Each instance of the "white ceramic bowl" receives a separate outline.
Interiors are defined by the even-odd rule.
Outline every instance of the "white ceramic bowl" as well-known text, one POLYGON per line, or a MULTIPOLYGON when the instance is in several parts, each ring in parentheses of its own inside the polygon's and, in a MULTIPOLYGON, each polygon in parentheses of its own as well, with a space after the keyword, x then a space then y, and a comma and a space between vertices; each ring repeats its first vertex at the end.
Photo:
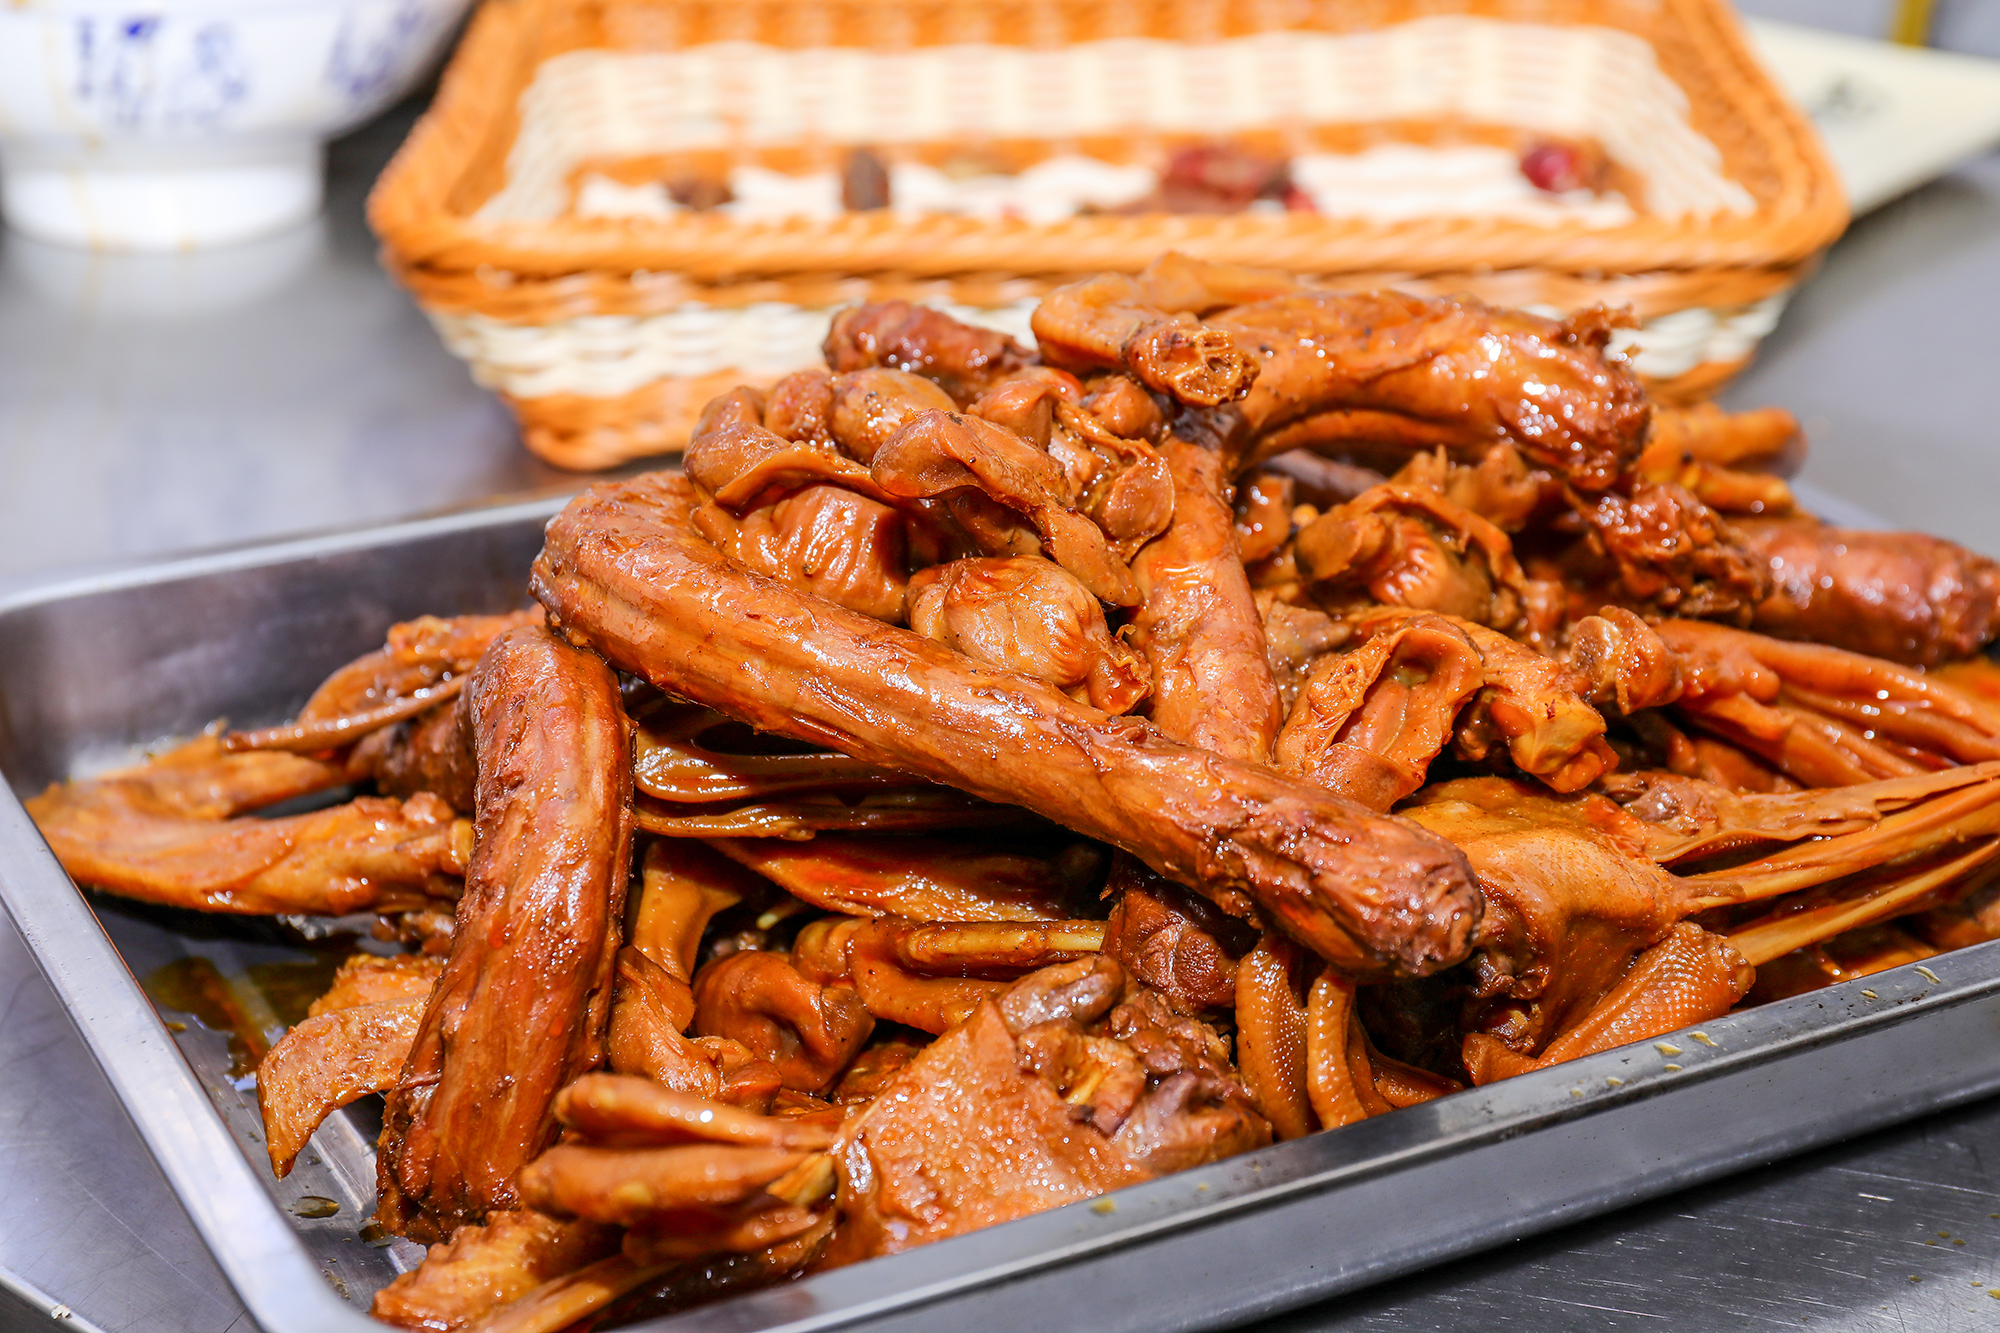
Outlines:
POLYGON ((0 208, 10 226, 44 240, 110 250, 179 250, 235 242, 277 231, 311 216, 321 203, 321 142, 384 108, 420 78, 471 0, 78 0, 0 0, 0 208))

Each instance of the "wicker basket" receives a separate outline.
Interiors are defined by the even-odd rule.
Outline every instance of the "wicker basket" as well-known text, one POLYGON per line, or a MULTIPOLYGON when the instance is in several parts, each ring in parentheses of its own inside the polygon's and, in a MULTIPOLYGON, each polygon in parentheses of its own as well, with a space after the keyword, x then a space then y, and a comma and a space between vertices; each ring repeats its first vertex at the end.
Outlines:
POLYGON ((1290 269, 1340 288, 1388 284, 1560 311, 1597 301, 1635 308, 1635 366, 1670 400, 1710 393, 1746 362, 1791 289, 1847 220, 1839 186, 1810 127, 1752 58, 1725 0, 488 0, 451 65, 436 102, 377 186, 370 211, 390 263, 453 347, 518 413, 529 448, 558 465, 586 470, 679 448, 699 406, 721 389, 810 365, 832 309, 888 295, 930 301, 1020 336, 1040 293, 1083 272, 1139 269, 1163 251, 1290 269), (1332 162, 1417 162, 1416 175, 1364 177, 1341 210, 1076 215, 1047 221, 884 210, 757 218, 690 210, 667 217, 577 216, 574 200, 591 174, 629 185, 691 168, 822 172, 858 145, 921 162, 966 145, 1019 166, 1066 154, 1126 163, 1220 136, 1332 162), (1577 204, 1499 203, 1417 179, 1452 153, 1519 142, 1524 134, 1588 145, 1608 163, 1619 192, 1577 204))

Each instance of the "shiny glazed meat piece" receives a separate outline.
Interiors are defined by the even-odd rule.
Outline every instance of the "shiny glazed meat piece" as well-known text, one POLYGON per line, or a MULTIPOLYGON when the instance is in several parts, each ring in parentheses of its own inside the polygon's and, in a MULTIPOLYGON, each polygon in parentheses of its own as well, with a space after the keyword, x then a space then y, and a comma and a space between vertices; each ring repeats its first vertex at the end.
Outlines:
POLYGON ((457 1225, 515 1205, 514 1173, 543 1147, 555 1129, 551 1103, 559 1087, 601 1062, 631 838, 629 745, 615 677, 602 661, 538 628, 513 629, 488 648, 469 685, 476 722, 478 766, 477 836, 450 954, 402 1076, 385 1107, 378 1217, 387 1228, 422 1240, 447 1236, 457 1225))
POLYGON ((941 311, 897 300, 849 308, 834 316, 823 350, 829 368, 837 374, 878 366, 918 374, 938 384, 960 405, 968 404, 990 385, 1032 363, 1032 355, 1004 334, 964 324, 941 311))
POLYGON ((1643 442, 1650 411, 1639 381, 1623 363, 1603 352, 1609 328, 1598 311, 1586 311, 1563 323, 1467 301, 1427 300, 1391 292, 1348 294, 1313 292, 1241 305, 1207 318, 1208 326, 1225 332, 1258 364, 1257 381, 1240 405, 1246 427, 1261 440, 1256 455, 1374 434, 1424 447, 1444 445, 1471 452, 1512 440, 1531 461, 1554 470, 1579 490, 1601 491, 1628 471, 1643 442))
POLYGON ((912 581, 910 628, 985 664, 1034 676, 1106 713, 1125 714, 1152 692, 1147 671, 1130 648, 1110 634, 1101 605, 1070 573, 1038 556, 956 561, 921 571, 912 581))
POLYGON ((871 1106, 844 1126, 834 1152, 840 1175, 840 1225, 821 1262, 823 1267, 907 1249, 1068 1203, 1267 1143, 1270 1134, 1220 1060, 1220 1044, 1205 1024, 1173 1015, 1150 991, 1126 989, 1123 971, 1107 958, 1053 966, 1024 978, 996 1002, 988 1001, 886 1081, 871 1106))
POLYGON ((1174 485, 1174 515, 1166 532, 1138 554, 1133 566, 1145 598, 1130 619, 1131 638, 1151 666, 1154 723, 1169 738, 1249 762, 1264 761, 1282 720, 1276 685, 1264 650, 1261 617, 1239 557, 1222 458, 1215 452, 1181 441, 1170 441, 1163 449, 1174 485))
POLYGON ((1747 548, 1769 561, 1772 577, 1771 595, 1756 605, 1751 627, 1781 638, 1815 641, 1899 662, 1928 667, 1974 655, 2000 632, 2000 565, 1955 544, 1921 534, 1846 530, 1800 518, 1737 520, 1747 548))
POLYGON ((709 505, 697 511, 696 521, 704 536, 735 560, 749 568, 878 619, 896 623, 903 619, 907 581, 907 542, 903 517, 886 505, 837 485, 812 485, 733 519, 719 506, 709 505))
POLYGON ((1097 714, 1028 677, 982 669, 930 642, 737 569, 689 528, 690 494, 680 479, 656 475, 593 488, 553 521, 532 584, 560 626, 659 686, 768 730, 943 781, 984 798, 1017 804, 1136 854, 1158 871, 1222 900, 1252 899, 1290 932, 1346 967, 1427 972, 1461 958, 1478 910, 1461 858, 1445 843, 1260 769, 1166 742, 1146 726, 1097 714))
POLYGON ((447 1243, 433 1245, 421 1267, 400 1275, 375 1295, 370 1312, 378 1319, 400 1327, 436 1333, 470 1327, 485 1316, 527 1295, 541 1284, 614 1251, 616 1236, 611 1229, 587 1222, 567 1221, 530 1211, 496 1212, 485 1224, 461 1227, 447 1243))
POLYGON ((394 896, 419 898, 438 876, 464 872, 465 827, 439 798, 421 793, 407 802, 373 796, 312 813, 269 819, 231 816, 341 784, 345 775, 340 766, 278 751, 225 754, 213 735, 184 745, 142 766, 54 786, 24 804, 64 868, 80 883, 139 900, 206 911, 337 915, 375 907, 394 896))

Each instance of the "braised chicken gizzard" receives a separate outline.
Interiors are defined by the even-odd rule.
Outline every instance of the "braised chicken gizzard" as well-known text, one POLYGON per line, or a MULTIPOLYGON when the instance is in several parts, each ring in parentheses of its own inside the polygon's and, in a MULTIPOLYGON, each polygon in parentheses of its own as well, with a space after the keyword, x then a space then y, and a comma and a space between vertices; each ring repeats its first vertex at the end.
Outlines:
POLYGON ((374 1300, 378 1317, 410 1328, 544 1330, 665 1310, 945 1238, 2000 935, 2000 674, 1979 654, 2000 627, 2000 567, 1928 536, 1835 530, 1798 511, 1776 467, 1799 452, 1789 417, 1650 403, 1594 309, 1562 320, 1389 292, 1344 294, 1169 256, 1148 271, 1053 290, 1033 318, 1037 348, 895 301, 838 314, 818 369, 711 403, 678 470, 595 485, 550 522, 522 613, 412 622, 328 681, 288 727, 204 735, 133 769, 51 788, 31 812, 79 884, 207 912, 376 916, 375 940, 257 1069, 272 1166, 280 1175, 338 1106, 384 1093, 378 1223, 433 1248, 374 1300), (265 807, 360 786, 346 803, 265 819, 265 807))

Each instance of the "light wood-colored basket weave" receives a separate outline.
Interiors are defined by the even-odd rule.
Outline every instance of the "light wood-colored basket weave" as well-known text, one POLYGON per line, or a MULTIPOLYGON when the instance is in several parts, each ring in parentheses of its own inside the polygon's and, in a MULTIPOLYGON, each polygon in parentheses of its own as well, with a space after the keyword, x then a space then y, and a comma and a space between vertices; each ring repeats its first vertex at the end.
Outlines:
POLYGON ((1635 309, 1637 366, 1669 400, 1710 393, 1745 364, 1791 289, 1847 220, 1839 185, 1810 126, 1756 62, 1724 0, 487 0, 447 72, 437 99, 377 186, 369 210, 389 263, 452 345, 519 415, 529 448, 558 465, 585 470, 679 448, 699 406, 730 384, 766 381, 806 363, 831 310, 891 295, 932 302, 1020 334, 1034 300, 1051 286, 1097 270, 1136 271, 1164 251, 1293 270, 1340 288, 1389 285, 1563 311, 1597 301, 1635 309), (861 141, 886 155, 937 153, 936 115, 918 141, 896 142, 901 97, 950 101, 946 136, 1025 162, 1060 151, 1128 159, 1223 133, 1288 152, 1354 152, 1376 144, 1504 142, 1507 133, 1551 133, 1601 146, 1635 203, 1622 221, 1533 219, 1450 210, 1392 217, 1309 213, 1083 215, 1046 223, 879 211, 755 221, 703 212, 660 218, 575 217, 548 201, 586 166, 665 172, 677 162, 821 169, 861 141), (721 52, 700 122, 652 72, 692 53, 721 52), (883 77, 929 47, 946 48, 954 80, 883 77), (1002 105, 981 71, 1042 81, 1002 105), (1657 208, 1669 181, 1701 207, 1657 208), (868 101, 866 122, 826 98, 868 101))

